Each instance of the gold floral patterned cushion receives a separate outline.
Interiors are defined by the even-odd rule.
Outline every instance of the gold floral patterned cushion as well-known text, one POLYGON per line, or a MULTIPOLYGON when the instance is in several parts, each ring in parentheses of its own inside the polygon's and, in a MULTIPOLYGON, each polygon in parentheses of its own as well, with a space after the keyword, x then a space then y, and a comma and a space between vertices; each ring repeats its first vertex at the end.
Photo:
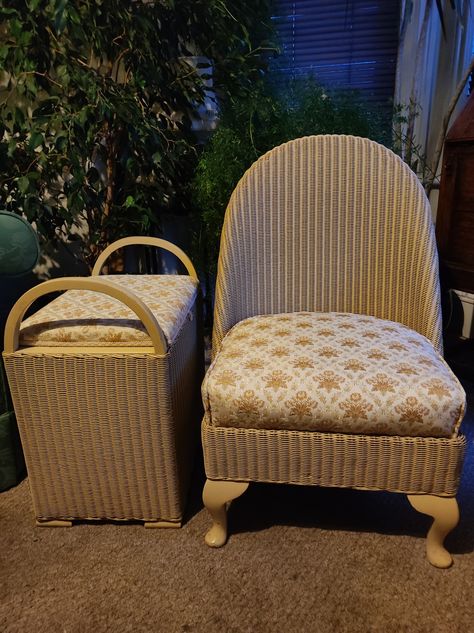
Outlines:
POLYGON ((204 403, 210 423, 216 426, 264 429, 290 429, 329 432, 388 435, 449 437, 456 433, 465 409, 465 394, 459 382, 428 340, 418 333, 400 324, 367 316, 339 313, 319 313, 301 312, 297 313, 251 317, 235 325, 224 339, 221 348, 207 374, 202 389, 204 403))
MULTIPOLYGON (((129 308, 119 301, 101 293, 81 290, 68 290, 22 323, 20 334, 20 345, 73 346, 150 346, 151 341, 143 325, 129 308)), ((148 306, 156 318, 169 344, 174 341, 194 301, 197 291, 197 282, 187 275, 102 275, 101 277, 131 291, 148 306)))

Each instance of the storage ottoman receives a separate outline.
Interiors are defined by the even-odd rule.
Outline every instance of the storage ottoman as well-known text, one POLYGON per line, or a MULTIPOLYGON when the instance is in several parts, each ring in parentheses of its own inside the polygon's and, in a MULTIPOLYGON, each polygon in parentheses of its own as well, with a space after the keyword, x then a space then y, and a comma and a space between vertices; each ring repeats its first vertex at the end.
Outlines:
POLYGON ((76 519, 136 520, 145 522, 146 527, 180 527, 194 454, 197 446, 201 414, 200 389, 203 373, 198 280, 190 259, 176 246, 156 238, 128 238, 115 243, 102 254, 90 278, 64 278, 44 282, 23 295, 11 311, 5 331, 4 360, 25 455, 37 525, 68 526, 76 519), (131 242, 165 247, 176 254, 186 266, 189 275, 99 275, 103 263, 113 250, 131 242), (60 290, 67 291, 21 323, 26 310, 39 296, 60 290))

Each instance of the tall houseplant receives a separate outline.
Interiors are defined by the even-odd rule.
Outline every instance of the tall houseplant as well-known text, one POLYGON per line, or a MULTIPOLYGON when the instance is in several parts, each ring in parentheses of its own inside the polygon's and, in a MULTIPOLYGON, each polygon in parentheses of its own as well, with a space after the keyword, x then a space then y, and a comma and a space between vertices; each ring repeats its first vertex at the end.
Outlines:
POLYGON ((263 65, 260 53, 267 30, 263 19, 268 15, 268 1, 198 0, 194 2, 176 2, 172 0, 74 0, 13 0, 0 9, 0 206, 22 214, 36 225, 45 247, 79 236, 82 241, 81 251, 88 266, 107 242, 128 233, 147 233, 162 213, 185 205, 181 186, 188 178, 196 158, 191 122, 197 107, 205 97, 205 84, 212 74, 213 86, 223 94, 234 94, 252 83, 263 65), (199 55, 202 63, 193 63, 199 55))

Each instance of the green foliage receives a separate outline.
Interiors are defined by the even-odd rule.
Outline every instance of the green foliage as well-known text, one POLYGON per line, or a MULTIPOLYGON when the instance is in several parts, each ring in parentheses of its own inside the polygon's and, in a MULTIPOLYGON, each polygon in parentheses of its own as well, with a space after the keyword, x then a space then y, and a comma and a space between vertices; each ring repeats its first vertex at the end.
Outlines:
POLYGON ((421 109, 418 103, 414 100, 410 100, 409 104, 395 104, 394 109, 392 127, 393 146, 392 149, 396 153, 405 161, 416 174, 425 188, 434 180, 435 174, 429 164, 425 152, 420 144, 416 142, 414 129, 416 120, 420 114, 421 109))
POLYGON ((390 118, 384 113, 369 107, 354 92, 329 93, 313 80, 304 79, 291 81, 277 88, 262 81, 245 98, 234 101, 222 110, 219 126, 201 155, 193 182, 193 191, 201 223, 198 240, 197 250, 204 262, 203 266, 215 271, 224 212, 233 189, 248 167, 260 156, 272 148, 291 139, 313 134, 345 133, 371 138, 385 144, 390 144, 390 118))
POLYGON ((264 63, 260 54, 269 31, 264 20, 268 13, 268 0, 197 0, 190 2, 135 0, 13 0, 0 8, 0 206, 24 215, 36 225, 45 246, 78 232, 84 235, 84 258, 90 264, 107 242, 129 233, 147 233, 163 211, 169 212, 186 205, 181 186, 189 179, 196 160, 196 142, 191 132, 192 115, 205 95, 205 83, 211 72, 215 88, 223 97, 247 90, 261 73, 264 63), (197 66, 189 61, 197 56, 212 60, 212 67, 205 61, 197 66))

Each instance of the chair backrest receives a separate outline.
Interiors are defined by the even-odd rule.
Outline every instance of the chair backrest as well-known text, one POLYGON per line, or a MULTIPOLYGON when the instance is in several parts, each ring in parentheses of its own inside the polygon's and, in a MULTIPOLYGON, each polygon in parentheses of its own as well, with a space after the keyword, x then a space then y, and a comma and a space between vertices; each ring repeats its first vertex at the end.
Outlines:
POLYGON ((365 314, 402 323, 426 336, 442 352, 440 295, 437 251, 429 202, 417 177, 401 159, 388 149, 368 139, 341 135, 322 135, 299 138, 275 148, 257 160, 241 179, 233 193, 226 211, 219 255, 213 337, 213 355, 218 351, 222 339, 230 328, 241 320, 254 315, 301 311, 338 311, 365 314))

